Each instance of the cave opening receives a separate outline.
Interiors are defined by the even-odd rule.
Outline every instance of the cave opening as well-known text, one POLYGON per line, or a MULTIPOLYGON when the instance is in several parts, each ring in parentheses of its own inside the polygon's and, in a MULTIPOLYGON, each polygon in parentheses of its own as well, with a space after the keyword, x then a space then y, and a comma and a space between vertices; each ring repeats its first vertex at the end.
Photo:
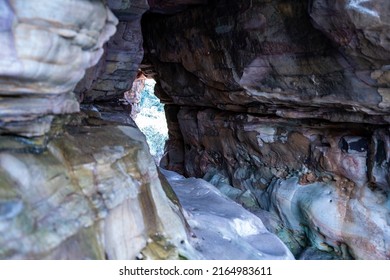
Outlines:
POLYGON ((164 104, 161 103, 159 98, 155 95, 154 90, 156 82, 155 79, 145 76, 141 70, 137 75, 136 79, 133 83, 132 88, 124 93, 125 100, 131 104, 131 116, 139 128, 143 133, 149 146, 150 152, 153 157, 156 164, 158 165, 164 153, 164 149, 165 143, 168 138, 168 132, 167 123, 164 110, 164 104))

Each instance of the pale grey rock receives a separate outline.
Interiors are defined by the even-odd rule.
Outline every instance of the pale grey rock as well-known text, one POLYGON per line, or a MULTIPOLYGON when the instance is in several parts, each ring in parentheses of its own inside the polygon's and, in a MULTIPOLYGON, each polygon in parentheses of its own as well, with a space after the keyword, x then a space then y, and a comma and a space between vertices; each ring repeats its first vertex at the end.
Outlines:
POLYGON ((193 233, 193 237, 189 240, 205 259, 217 260, 232 259, 256 259, 261 260, 280 259, 285 260, 294 259, 294 257, 284 244, 274 235, 267 231, 260 219, 224 195, 215 187, 204 180, 193 178, 186 178, 172 171, 162 170, 162 172, 170 183, 184 209, 185 216, 193 233))
POLYGON ((33 130, 26 125, 18 125, 17 122, 23 121, 27 118, 32 121, 50 114, 62 114, 76 112, 80 109, 72 92, 77 83, 83 78, 86 69, 97 63, 103 53, 103 45, 115 31, 115 27, 118 21, 103 1, 88 1, 84 0, 76 1, 43 0, 38 2, 17 0, 7 0, 0 3, 0 14, 2 47, 0 51, 0 79, 1 87, 0 91, 1 105, 0 121, 12 132, 27 136, 38 136, 48 131, 49 122, 33 130), (11 128, 15 123, 16 128, 11 128))
POLYGON ((103 53, 103 44, 114 33, 117 20, 109 9, 100 1, 53 1, 45 0, 38 3, 15 0, 5 2, 8 8, 2 10, 2 14, 14 13, 12 20, 12 29, 8 30, 11 42, 6 42, 13 47, 5 50, 9 53, 13 53, 13 56, 4 56, 1 62, 0 75, 4 77, 2 81, 2 94, 60 94, 72 91, 76 83, 83 77, 85 69, 95 64, 103 53), (4 78, 24 79, 27 81, 18 87, 16 83, 7 82, 4 78))
POLYGON ((168 198, 163 189, 155 164, 148 150, 144 135, 133 125, 121 121, 117 116, 110 122, 110 116, 106 107, 101 113, 106 120, 99 118, 100 113, 96 108, 93 112, 95 117, 76 119, 59 134, 47 144, 47 149, 31 149, 17 137, 0 136, 0 259, 135 259, 138 255, 150 259, 178 259, 179 255, 189 258, 197 258, 198 254, 193 249, 187 239, 187 230, 177 208, 168 198))
POLYGON ((365 187, 358 187, 354 191, 357 195, 350 197, 347 192, 333 183, 317 183, 305 185, 300 185, 295 177, 285 180, 277 180, 268 188, 271 204, 268 210, 277 215, 290 230, 296 238, 300 235, 306 237, 311 245, 320 250, 327 252, 334 252, 343 258, 368 259, 390 259, 389 206, 390 202, 387 196, 379 191, 373 191, 365 187))

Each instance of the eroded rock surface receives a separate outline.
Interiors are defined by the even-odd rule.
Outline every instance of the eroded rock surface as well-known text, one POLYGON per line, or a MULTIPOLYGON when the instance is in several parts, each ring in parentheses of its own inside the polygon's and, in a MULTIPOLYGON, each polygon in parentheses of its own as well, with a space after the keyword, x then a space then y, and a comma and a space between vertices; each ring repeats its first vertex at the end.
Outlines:
POLYGON ((128 114, 120 114, 119 107, 114 111, 103 108, 88 111, 90 118, 82 115, 72 120, 61 134, 56 136, 48 143, 47 148, 39 151, 32 149, 20 138, 1 136, 0 170, 0 259, 131 259, 140 258, 163 259, 179 258, 179 254, 189 258, 195 258, 188 243, 184 221, 166 195, 161 184, 152 158, 149 153, 145 138, 136 127, 128 114))
POLYGON ((283 233, 292 235, 294 240, 302 245, 309 244, 323 251, 334 253, 344 259, 354 258, 359 259, 389 259, 390 243, 389 211, 390 201, 384 192, 373 191, 366 187, 356 187, 352 190, 348 190, 347 187, 340 187, 337 182, 315 182, 308 184, 299 183, 299 177, 293 177, 285 180, 277 180, 268 188, 267 193, 263 198, 266 204, 271 201, 269 208, 265 208, 271 212, 279 215, 286 229, 293 231, 283 233))
POLYGON ((81 101, 89 103, 96 101, 105 101, 123 97, 124 92, 131 89, 134 80, 138 72, 143 56, 143 50, 142 45, 143 41, 140 22, 143 14, 149 8, 147 0, 129 0, 123 1, 109 0, 108 5, 119 20, 116 32, 104 47, 105 51, 104 54, 97 65, 89 69, 83 79, 77 86, 75 90, 81 101))
POLYGON ((376 259, 388 259, 390 242, 388 183, 389 149, 380 145, 389 134, 389 130, 376 127, 311 121, 305 122, 241 114, 230 114, 210 109, 199 111, 192 109, 181 109, 178 115, 178 121, 183 134, 185 173, 194 176, 204 176, 223 191, 256 213, 256 204, 245 201, 245 194, 249 192, 256 198, 259 207, 270 212, 259 216, 264 220, 268 220, 269 229, 286 242, 295 255, 299 256, 307 246, 313 246, 323 251, 330 252, 341 258, 376 259), (229 185, 236 187, 236 193, 229 185))
MULTIPOLYGON (((389 53, 387 39, 388 32, 387 13, 389 9, 380 9, 382 1, 368 1, 376 4, 371 13, 377 14, 374 20, 362 10, 355 9, 353 4, 341 3, 334 7, 326 1, 315 1, 308 6, 307 1, 268 1, 253 3, 239 1, 228 3, 217 2, 185 11, 175 16, 155 16, 145 19, 144 31, 149 61, 155 66, 163 90, 168 93, 174 103, 181 105, 211 106, 230 111, 243 111, 262 114, 274 114, 288 118, 317 118, 335 121, 343 121, 367 123, 388 123, 385 94, 388 90, 386 71, 389 53), (339 30, 352 30, 355 45, 335 46, 322 31, 333 32, 332 28, 339 30), (366 20, 371 24, 362 29, 366 20), (350 17, 342 17, 346 13, 350 17), (310 17, 307 10, 311 9, 310 17), (364 39, 358 40, 362 35, 364 39), (313 26, 312 19, 316 22, 313 26)), ((337 41, 340 32, 329 38, 337 41)))
POLYGON ((80 110, 72 90, 83 77, 86 69, 96 64, 103 53, 103 45, 114 32, 117 19, 102 1, 73 1, 45 0, 38 3, 30 1, 10 0, 0 2, 0 37, 2 42, 0 68, 1 97, 0 110, 1 133, 11 133, 32 136, 42 135, 49 130, 52 118, 47 115, 71 113, 80 110))
MULTIPOLYGON (((224 178, 224 184, 232 185, 243 193, 249 192, 255 196, 260 207, 267 210, 270 226, 284 239, 296 256, 313 254, 308 247, 334 253, 341 258, 374 259, 386 259, 390 257, 389 242, 389 158, 389 113, 386 103, 389 84, 386 73, 389 63, 389 47, 388 4, 383 1, 274 1, 210 1, 207 5, 192 8, 172 16, 152 15, 145 16, 143 28, 147 62, 157 78, 156 94, 165 102, 170 136, 162 166, 189 176, 212 178, 216 175, 224 178)), ((235 192, 225 186, 233 197, 235 192)))
MULTIPOLYGON (((144 258, 165 259, 182 257, 201 258, 188 241, 188 228, 177 199, 155 168, 141 135, 121 105, 109 103, 131 88, 143 55, 140 19, 146 10, 153 12, 144 17, 142 29, 146 56, 141 67, 146 75, 157 78, 156 94, 165 103, 170 137, 162 166, 189 176, 204 177, 263 219, 267 229, 278 235, 298 258, 390 259, 390 201, 389 61, 389 4, 386 0, 340 1, 311 0, 233 1, 174 0, 44 1, 37 3, 18 0, 8 0, 0 2, 0 36, 2 40, 0 71, 0 258, 123 259, 144 258), (86 103, 107 102, 85 106, 85 113, 77 116, 54 116, 79 111, 77 99, 86 103), (108 43, 103 45, 115 31, 116 25, 118 30, 108 43)), ((264 256, 286 256, 285 246, 264 256)), ((232 229, 249 225, 243 219, 232 229)), ((269 250, 257 242, 252 248, 269 250)), ((199 242, 199 248, 207 247, 207 243, 199 242)))
POLYGON ((186 178, 172 171, 162 170, 177 195, 184 210, 185 216, 191 228, 193 235, 189 242, 199 251, 200 251, 205 259, 217 260, 226 259, 240 259, 244 260, 253 259, 266 260, 277 259, 287 260, 294 259, 293 255, 285 245, 274 235, 267 231, 260 219, 242 207, 226 197, 216 188, 212 185, 201 179, 191 178, 186 178))

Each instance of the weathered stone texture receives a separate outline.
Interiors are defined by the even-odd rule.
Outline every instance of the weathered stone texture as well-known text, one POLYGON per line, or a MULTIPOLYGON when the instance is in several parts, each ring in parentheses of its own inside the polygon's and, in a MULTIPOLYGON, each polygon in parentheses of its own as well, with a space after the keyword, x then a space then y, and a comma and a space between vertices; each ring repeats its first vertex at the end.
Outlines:
POLYGON ((131 86, 138 72, 143 55, 141 24, 141 18, 143 14, 149 7, 146 0, 128 1, 117 1, 111 0, 107 3, 119 20, 116 33, 105 46, 105 53, 97 65, 89 69, 84 78, 77 86, 75 90, 79 97, 79 100, 86 103, 90 103, 96 101, 105 101, 123 97, 123 93, 131 88, 131 86))
POLYGON ((304 258, 322 251, 332 258, 390 259, 389 185, 390 181, 390 73, 390 8, 387 0, 235 1, 172 0, 42 1, 5 0, 0 3, 0 38, 2 42, 0 72, 0 258, 72 258, 113 259, 197 257, 187 240, 186 224, 176 198, 168 201, 169 187, 161 181, 141 135, 121 105, 87 105, 85 114, 71 117, 53 115, 79 111, 79 102, 92 103, 117 99, 130 89, 143 57, 143 38, 146 56, 141 66, 147 75, 157 79, 156 94, 166 105, 169 134, 163 166, 186 175, 207 178, 262 218, 268 229, 279 236, 297 257, 304 258), (141 31, 141 16, 150 8, 151 12, 143 18, 141 31))
MULTIPOLYGON (((299 256, 306 246, 313 246, 321 250, 334 253, 342 258, 375 259, 385 259, 389 257, 390 241, 388 218, 389 212, 388 205, 389 179, 388 170, 390 155, 388 147, 383 147, 385 138, 389 137, 389 129, 377 128, 373 125, 365 126, 354 124, 291 120, 272 117, 261 117, 248 114, 236 114, 218 110, 189 108, 183 107, 177 115, 184 148, 181 154, 179 149, 172 151, 168 150, 167 167, 172 168, 183 166, 186 176, 211 178, 217 175, 225 179, 225 182, 244 192, 248 191, 254 195, 259 206, 280 219, 274 230, 289 246, 295 255, 299 256)), ((168 149, 179 145, 172 144, 168 149)))
POLYGON ((80 110, 72 92, 77 83, 84 75, 86 69, 96 64, 103 53, 103 45, 114 32, 117 19, 102 1, 57 1, 45 0, 38 3, 30 1, 8 0, 0 2, 0 34, 2 45, 0 52, 1 57, 0 66, 0 81, 1 85, 0 98, 0 121, 2 125, 1 133, 16 133, 28 136, 36 136, 46 132, 50 124, 45 115, 71 113, 80 110), (28 123, 22 124, 26 119, 35 122, 43 122, 42 126, 37 125, 35 130, 28 127, 28 123))
MULTIPOLYGON (((361 29, 362 24, 356 17, 361 11, 354 9, 353 23, 348 23, 348 27, 358 34, 367 34, 361 42, 356 38, 355 46, 349 48, 337 46, 321 31, 342 28, 350 21, 343 14, 329 4, 328 10, 322 8, 321 1, 315 1, 308 6, 307 1, 269 1, 251 2, 241 1, 231 2, 217 1, 170 17, 153 15, 145 19, 144 31, 146 43, 147 59, 152 62, 159 76, 160 83, 176 104, 185 105, 211 106, 230 111, 243 111, 262 114, 274 114, 288 118, 316 118, 337 121, 388 123, 386 104, 388 87, 386 72, 389 53, 385 37, 389 29, 386 21, 388 8, 377 11, 379 18, 366 29, 361 29), (318 23, 313 26, 312 17, 318 23), (335 16, 329 18, 326 12, 335 16), (332 22, 337 19, 342 22, 332 22)), ((347 6, 345 10, 351 12, 347 6)), ((363 19, 369 17, 362 15, 363 19)))
POLYGON ((149 15, 144 18, 144 35, 147 70, 153 69, 157 82, 158 95, 168 107, 168 125, 171 130, 163 166, 181 171, 185 175, 209 178, 222 177, 224 183, 254 195, 272 229, 288 244, 295 255, 304 257, 308 247, 332 253, 340 258, 385 259, 390 257, 389 212, 389 110, 389 83, 387 69, 390 61, 389 36, 389 4, 383 0, 373 1, 224 1, 208 1, 206 6, 195 7, 172 16, 149 15))
POLYGON ((120 113, 117 107, 114 112, 103 108, 91 108, 90 118, 82 117, 73 119, 63 132, 50 141, 46 149, 37 150, 23 142, 19 138, 2 136, 0 140, 1 145, 0 162, 0 259, 6 259, 134 259, 138 257, 156 259, 164 252, 164 258, 179 258, 178 254, 187 255, 186 243, 187 233, 181 217, 173 210, 160 182, 153 160, 149 153, 144 137, 127 114, 120 113))

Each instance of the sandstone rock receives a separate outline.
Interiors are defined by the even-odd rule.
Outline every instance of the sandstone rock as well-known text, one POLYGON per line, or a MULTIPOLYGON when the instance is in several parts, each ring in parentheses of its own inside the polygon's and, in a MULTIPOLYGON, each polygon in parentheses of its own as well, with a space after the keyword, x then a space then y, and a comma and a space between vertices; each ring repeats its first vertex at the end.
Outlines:
POLYGON ((196 258, 202 257, 193 251, 187 239, 186 224, 179 205, 167 199, 142 137, 121 104, 107 104, 129 89, 139 69, 143 54, 140 20, 149 5, 156 14, 145 15, 142 28, 146 56, 141 66, 147 75, 157 79, 156 93, 166 104, 170 139, 167 144, 163 166, 189 176, 220 174, 225 178, 221 187, 250 208, 258 204, 264 209, 259 212, 267 227, 284 241, 297 257, 319 256, 317 250, 325 251, 338 258, 389 259, 389 218, 390 150, 389 37, 388 4, 385 0, 343 1, 221 1, 185 0, 181 1, 111 0, 107 3, 119 20, 119 24, 103 1, 41 1, 37 3, 15 0, 0 2, 0 37, 2 41, 0 74, 0 258, 176 258, 180 255, 196 258), (55 114, 67 114, 79 110, 74 91, 79 101, 90 103, 104 100, 106 104, 85 106, 87 115, 54 117, 55 114), (104 55, 96 66, 88 69, 84 79, 77 84, 87 68, 97 63, 104 50, 104 55), (104 43, 114 32, 115 24, 118 31, 105 46, 104 43))
POLYGON ((378 129, 373 126, 345 125, 311 121, 306 122, 267 117, 257 117, 245 114, 234 114, 210 109, 199 111, 192 108, 182 108, 177 115, 185 149, 182 154, 168 158, 177 161, 182 157, 185 175, 199 177, 206 175, 217 186, 219 186, 239 202, 239 194, 246 190, 254 194, 261 208, 270 210, 272 205, 272 214, 280 216, 280 220, 272 231, 288 244, 291 251, 298 257, 306 246, 313 246, 320 250, 331 251, 335 258, 384 259, 388 257, 388 245, 379 242, 388 239, 386 215, 390 212, 386 198, 388 191, 388 169, 389 155, 388 148, 384 144, 388 136, 388 130, 378 129), (286 185, 286 191, 294 192, 291 196, 278 198, 278 186, 275 182, 286 185), (303 208, 290 215, 291 207, 283 206, 283 200, 303 208), (210 175, 220 173, 226 178, 222 183, 210 175), (321 232, 325 237, 316 237, 316 227, 325 228, 321 232), (232 185, 238 189, 236 194, 223 185, 232 185), (377 214, 363 212, 372 205, 377 214), (297 216, 300 211, 308 211, 306 215, 297 216), (301 224, 306 225, 311 232, 307 232, 301 224), (333 195, 325 195, 325 190, 329 190, 333 195), (334 211, 324 217, 319 214, 334 211), (366 244, 359 247, 357 240, 366 244), (373 230, 368 224, 376 224, 373 230), (291 219, 297 222, 292 226, 291 219), (338 200, 342 206, 337 207, 338 200), (329 245, 321 245, 322 241, 329 245), (327 243, 328 239, 334 241, 327 243))
POLYGON ((201 252, 206 259, 218 260, 225 259, 293 259, 292 254, 282 242, 274 235, 267 231, 260 219, 226 197, 213 186, 202 179, 189 178, 185 178, 171 171, 166 171, 162 170, 163 174, 167 177, 183 206, 184 212, 194 235, 190 240, 194 247, 201 252))
POLYGON ((389 43, 388 3, 382 0, 358 1, 274 1, 209 1, 206 5, 195 7, 170 16, 147 14, 144 19, 145 63, 148 73, 152 72, 157 82, 158 95, 171 109, 168 114, 168 126, 171 130, 163 166, 176 169, 187 176, 204 177, 215 172, 229 179, 226 184, 253 194, 262 208, 270 210, 272 217, 279 216, 279 221, 268 219, 278 230, 274 230, 288 245, 297 257, 303 252, 315 256, 308 249, 337 252, 335 258, 384 259, 389 258, 388 235, 388 215, 390 211, 387 199, 389 192, 389 80, 388 67, 390 55, 389 43), (331 192, 329 200, 325 190, 331 192), (323 216, 329 210, 330 216, 323 216))
POLYGON ((370 156, 370 167, 373 169, 369 169, 368 175, 371 188, 379 188, 388 193, 390 190, 390 176, 389 172, 390 160, 390 149, 389 145, 390 141, 390 133, 389 129, 378 129, 374 134, 373 138, 372 149, 370 156))
POLYGON ((183 174, 184 166, 184 146, 183 137, 177 116, 177 114, 180 108, 177 106, 165 105, 165 112, 167 120, 168 131, 169 137, 165 145, 165 155, 160 162, 160 166, 166 169, 174 171, 183 174))
POLYGON ((103 53, 103 44, 115 32, 116 18, 102 1, 41 1, 37 3, 14 0, 6 0, 0 4, 1 35, 3 46, 0 51, 1 59, 0 64, 1 102, 0 119, 2 126, 6 127, 5 131, 30 136, 41 135, 47 131, 50 121, 44 115, 71 113, 79 110, 78 104, 71 93, 77 83, 83 76, 86 69, 96 64, 103 53), (27 119, 37 123, 43 120, 43 126, 36 125, 34 129, 22 123, 27 119))
POLYGON ((75 90, 79 97, 79 100, 88 103, 95 101, 105 101, 123 97, 124 92, 131 89, 133 82, 137 75, 143 56, 143 50, 142 45, 143 41, 141 27, 141 18, 143 14, 149 7, 146 0, 131 0, 121 1, 109 0, 108 4, 119 21, 116 32, 106 45, 104 54, 97 65, 87 70, 85 77, 78 84, 75 90))
POLYGON ((347 259, 351 257, 358 259, 389 259, 390 249, 390 239, 388 215, 389 211, 388 206, 389 201, 387 196, 377 191, 372 191, 365 187, 361 187, 355 190, 357 195, 353 197, 348 197, 333 184, 316 183, 303 186, 298 184, 297 178, 291 178, 287 180, 278 180, 268 189, 271 200, 270 212, 277 213, 296 238, 300 235, 305 236, 314 247, 327 252, 334 252, 342 257, 347 259))
POLYGON ((145 81, 146 77, 140 72, 136 79, 133 82, 132 88, 124 93, 124 97, 127 102, 131 105, 131 115, 134 120, 140 112, 141 108, 140 109, 141 95, 143 90, 145 86, 145 81))
POLYGON ((228 3, 221 1, 211 2, 205 6, 200 6, 169 17, 149 15, 144 19, 144 29, 147 60, 153 65, 161 86, 176 104, 190 106, 210 106, 224 110, 265 114, 274 114, 287 118, 307 118, 326 119, 335 122, 387 123, 387 99, 388 77, 386 67, 390 53, 385 39, 389 29, 386 15, 387 9, 380 9, 384 1, 341 1, 340 3, 317 0, 308 6, 306 1, 271 1, 251 3, 243 1, 228 3), (335 47, 331 39, 339 43, 337 38, 348 32, 355 38, 347 47, 335 47), (372 11, 365 14, 361 11, 372 11))
MULTIPOLYGON (((390 83, 388 72, 388 62, 390 58, 390 47, 389 40, 390 28, 389 13, 390 7, 388 1, 378 0, 361 0, 333 2, 317 0, 313 0, 310 6, 310 14, 316 28, 322 31, 331 41, 337 45, 339 51, 346 59, 346 63, 355 69, 356 78, 362 82, 377 90, 382 100, 377 106, 383 112, 388 112, 388 91, 390 83)), ((355 82, 354 87, 358 85, 355 82)))
POLYGON ((158 259, 164 251, 163 258, 178 258, 180 254, 192 259, 191 246, 188 245, 185 225, 164 192, 159 180, 157 170, 149 153, 145 138, 134 125, 129 117, 127 123, 121 121, 118 110, 113 114, 106 108, 97 113, 96 120, 81 118, 83 125, 76 119, 63 132, 48 143, 47 148, 39 152, 28 149, 25 144, 18 144, 19 138, 5 140, 3 135, 0 140, 3 146, 0 153, 0 259, 40 259, 44 258, 57 259, 134 259, 141 254, 145 258, 158 259), (158 249, 150 250, 154 246, 158 249))
POLYGON ((320 0, 312 0, 310 6, 310 15, 316 27, 322 31, 335 43, 340 47, 340 50, 348 54, 352 61, 362 66, 370 62, 380 69, 381 66, 385 66, 386 62, 390 59, 390 45, 388 39, 390 23, 389 16, 390 4, 384 0, 345 0, 337 2, 333 2, 320 0))

